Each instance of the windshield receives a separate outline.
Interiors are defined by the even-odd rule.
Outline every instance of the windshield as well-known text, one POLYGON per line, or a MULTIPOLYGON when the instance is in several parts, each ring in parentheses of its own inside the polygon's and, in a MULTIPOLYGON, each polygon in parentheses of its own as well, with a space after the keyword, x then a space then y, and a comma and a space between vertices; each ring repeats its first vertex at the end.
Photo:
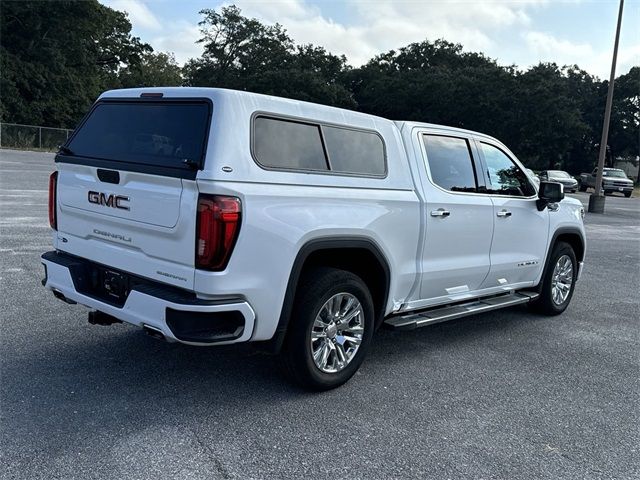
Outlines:
POLYGON ((189 163, 201 166, 210 114, 209 104, 203 101, 105 101, 98 103, 67 145, 70 154, 106 160, 145 164, 166 167, 187 168, 189 163))
POLYGON ((623 171, 619 170, 604 170, 603 172, 603 176, 607 177, 626 178, 627 178, 625 173, 623 171))
POLYGON ((548 170, 548 174, 550 177, 561 178, 571 178, 571 177, 567 172, 563 171, 550 170, 549 172, 548 170))

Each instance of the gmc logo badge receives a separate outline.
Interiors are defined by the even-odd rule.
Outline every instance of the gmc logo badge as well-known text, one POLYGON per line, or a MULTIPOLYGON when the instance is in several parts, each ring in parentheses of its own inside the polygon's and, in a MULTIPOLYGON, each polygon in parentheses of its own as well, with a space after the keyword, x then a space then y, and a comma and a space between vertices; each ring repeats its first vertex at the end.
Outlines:
POLYGON ((130 207, 124 204, 130 201, 128 196, 116 195, 113 194, 107 195, 101 192, 89 191, 88 194, 88 201, 91 203, 124 210, 130 210, 130 207))

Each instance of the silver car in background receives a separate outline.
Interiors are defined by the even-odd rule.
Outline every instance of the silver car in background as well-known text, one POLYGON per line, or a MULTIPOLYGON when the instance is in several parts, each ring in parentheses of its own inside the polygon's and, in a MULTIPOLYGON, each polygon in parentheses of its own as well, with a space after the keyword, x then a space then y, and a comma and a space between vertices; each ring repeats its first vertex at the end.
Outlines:
POLYGON ((565 192, 575 193, 578 189, 578 184, 577 180, 568 173, 564 171, 558 170, 548 170, 546 171, 542 171, 539 175, 539 180, 544 181, 557 182, 563 184, 565 192))

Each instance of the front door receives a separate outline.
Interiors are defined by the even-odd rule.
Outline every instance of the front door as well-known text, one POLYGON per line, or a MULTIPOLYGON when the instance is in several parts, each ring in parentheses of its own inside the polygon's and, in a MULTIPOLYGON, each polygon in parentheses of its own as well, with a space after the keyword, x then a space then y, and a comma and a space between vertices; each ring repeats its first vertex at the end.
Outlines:
POLYGON ((481 156, 487 189, 493 203, 493 213, 494 231, 490 257, 491 269, 481 288, 504 287, 520 288, 531 285, 543 270, 549 233, 549 209, 538 211, 536 204, 537 197, 535 188, 521 167, 501 145, 482 140, 476 143, 481 156))

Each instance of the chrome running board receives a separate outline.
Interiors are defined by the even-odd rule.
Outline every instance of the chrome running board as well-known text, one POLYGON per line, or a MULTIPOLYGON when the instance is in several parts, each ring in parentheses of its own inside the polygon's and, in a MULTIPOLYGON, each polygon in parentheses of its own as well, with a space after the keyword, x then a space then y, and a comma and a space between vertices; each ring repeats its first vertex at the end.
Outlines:
POLYGON ((537 298, 539 294, 535 292, 523 291, 514 293, 473 300, 458 304, 435 307, 429 309, 411 312, 397 315, 387 318, 384 322, 385 325, 394 329, 409 330, 433 324, 481 313, 517 305, 527 303, 537 298))

